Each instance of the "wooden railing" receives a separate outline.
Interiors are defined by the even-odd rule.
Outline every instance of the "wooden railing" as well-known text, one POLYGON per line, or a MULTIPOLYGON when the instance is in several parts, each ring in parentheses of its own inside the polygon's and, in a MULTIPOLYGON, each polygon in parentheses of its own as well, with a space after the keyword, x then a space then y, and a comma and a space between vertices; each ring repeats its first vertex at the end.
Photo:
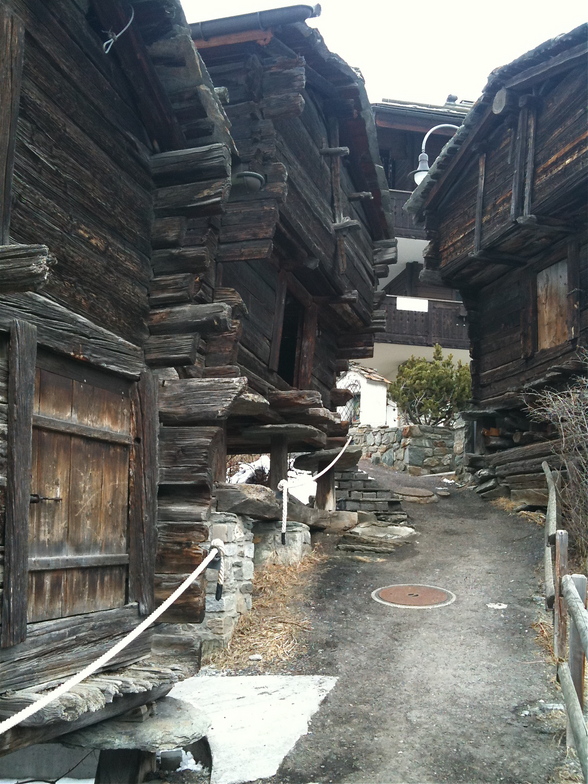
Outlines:
POLYGON ((398 310, 396 306, 397 296, 388 294, 383 303, 386 313, 386 331, 376 334, 376 342, 426 346, 434 346, 437 342, 445 349, 469 349, 469 340, 465 309, 463 303, 456 301, 428 299, 428 312, 398 310))
POLYGON ((588 651, 588 612, 586 608, 587 577, 583 575, 568 573, 568 532, 558 527, 561 513, 558 496, 559 475, 552 473, 547 463, 543 462, 542 467, 546 477, 549 493, 545 529, 545 595, 547 609, 553 609, 553 645, 557 666, 557 675, 562 691, 568 719, 567 740, 569 745, 574 745, 585 779, 588 783, 588 731, 584 717, 584 678, 585 662, 588 651))
POLYGON ((395 236, 401 238, 428 239, 424 228, 415 226, 413 216, 403 210, 403 206, 412 194, 412 191, 395 190, 391 189, 390 194, 392 214, 395 236))

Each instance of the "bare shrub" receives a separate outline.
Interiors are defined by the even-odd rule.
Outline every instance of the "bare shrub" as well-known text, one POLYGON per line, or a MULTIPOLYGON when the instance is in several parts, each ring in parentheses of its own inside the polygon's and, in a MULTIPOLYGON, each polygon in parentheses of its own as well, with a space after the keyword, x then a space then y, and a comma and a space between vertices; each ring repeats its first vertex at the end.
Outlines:
MULTIPOLYGON (((572 385, 562 391, 544 390, 536 394, 533 407, 533 418, 550 422, 556 427, 561 439, 561 444, 557 449, 557 454, 561 457, 566 476, 561 492, 562 510, 562 519, 573 540, 573 545, 578 555, 585 561, 588 557, 588 377, 581 377, 576 379, 572 385)), ((578 354, 585 363, 588 372, 588 350, 582 349, 578 354)))

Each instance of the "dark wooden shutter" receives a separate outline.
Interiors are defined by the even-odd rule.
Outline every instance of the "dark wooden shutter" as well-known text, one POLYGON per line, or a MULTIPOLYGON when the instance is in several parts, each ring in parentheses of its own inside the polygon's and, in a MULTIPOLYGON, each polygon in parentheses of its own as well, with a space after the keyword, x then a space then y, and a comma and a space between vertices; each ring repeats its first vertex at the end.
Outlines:
POLYGON ((29 522, 29 578, 28 621, 33 622, 123 606, 127 601, 129 476, 131 443, 131 384, 103 371, 41 353, 37 365, 33 429, 32 501, 29 522))

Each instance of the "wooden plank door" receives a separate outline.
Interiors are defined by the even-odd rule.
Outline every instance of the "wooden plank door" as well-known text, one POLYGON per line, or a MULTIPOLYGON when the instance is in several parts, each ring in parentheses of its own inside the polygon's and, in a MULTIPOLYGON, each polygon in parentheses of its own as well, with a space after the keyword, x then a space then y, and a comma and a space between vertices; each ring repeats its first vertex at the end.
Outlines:
POLYGON ((37 364, 33 421, 33 451, 29 529, 29 576, 28 621, 33 622, 123 606, 127 601, 128 563, 128 521, 130 452, 132 444, 130 383, 111 375, 77 363, 40 353, 37 364))

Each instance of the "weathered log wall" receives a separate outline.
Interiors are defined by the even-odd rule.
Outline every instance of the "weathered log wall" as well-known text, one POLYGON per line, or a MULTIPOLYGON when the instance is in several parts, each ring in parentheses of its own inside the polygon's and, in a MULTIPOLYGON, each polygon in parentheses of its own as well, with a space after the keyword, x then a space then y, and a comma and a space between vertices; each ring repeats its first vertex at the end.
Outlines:
POLYGON ((149 172, 144 130, 132 108, 134 102, 129 86, 113 57, 104 57, 100 40, 90 29, 78 4, 64 1, 52 13, 39 3, 24 0, 16 4, 26 20, 25 57, 16 150, 11 233, 14 242, 46 244, 59 260, 46 291, 53 298, 100 325, 138 344, 146 337, 147 291, 150 274, 151 177, 149 172))

